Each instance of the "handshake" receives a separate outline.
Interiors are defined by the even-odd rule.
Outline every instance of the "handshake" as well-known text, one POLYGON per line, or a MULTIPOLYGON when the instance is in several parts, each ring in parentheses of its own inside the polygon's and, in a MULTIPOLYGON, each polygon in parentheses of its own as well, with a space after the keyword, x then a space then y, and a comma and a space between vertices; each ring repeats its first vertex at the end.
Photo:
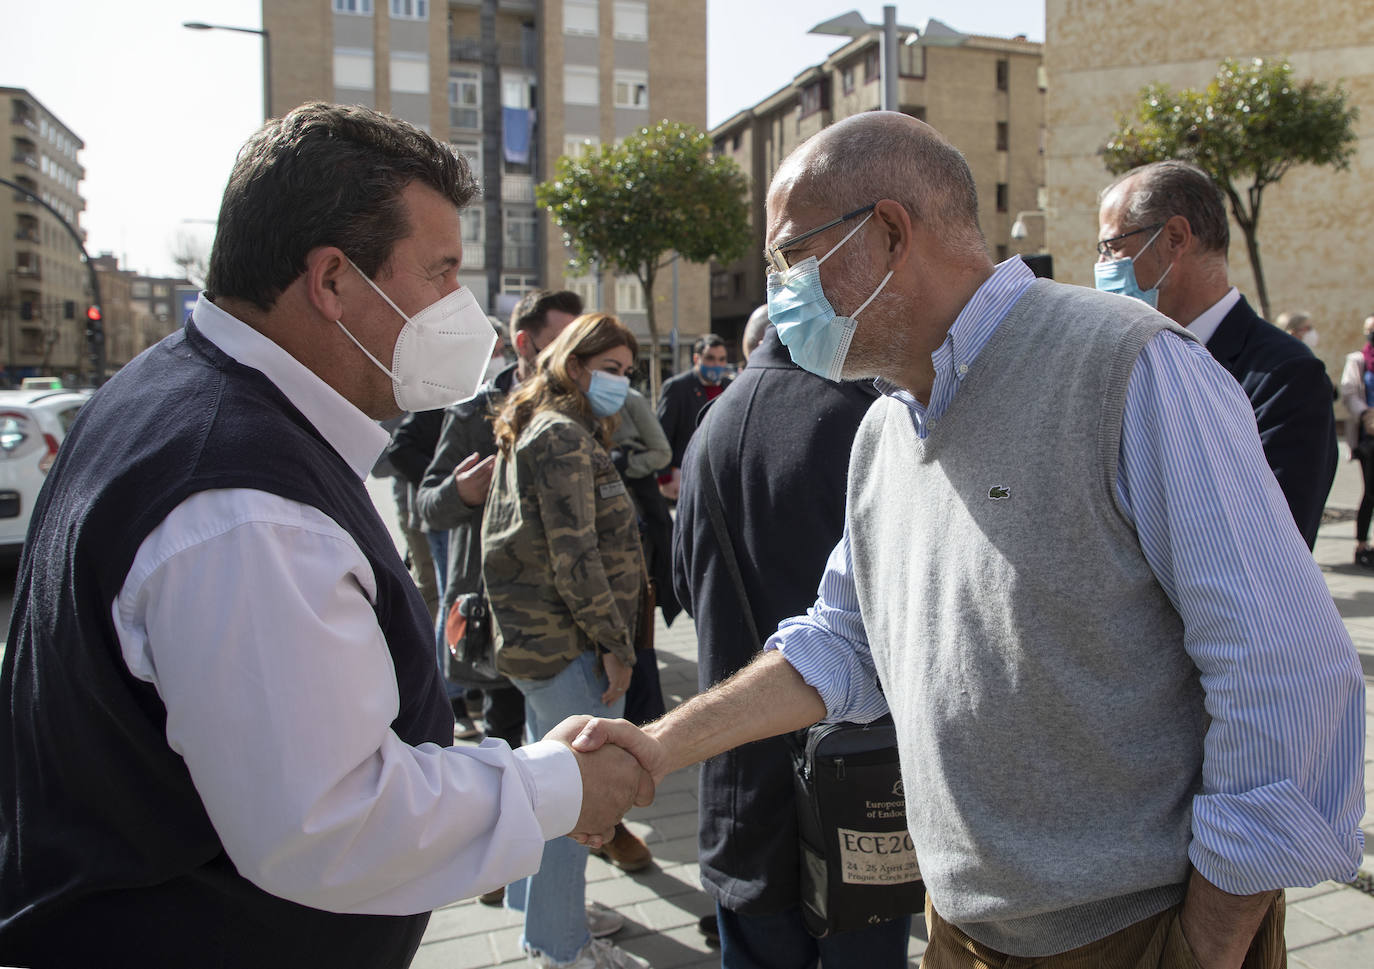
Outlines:
POLYGON ((569 746, 578 762, 583 789, 581 810, 575 828, 568 836, 593 848, 599 848, 613 837, 614 827, 633 806, 647 806, 653 802, 657 785, 669 771, 666 749, 658 740, 627 721, 598 719, 583 715, 568 718, 548 733, 544 739, 559 741, 569 746))

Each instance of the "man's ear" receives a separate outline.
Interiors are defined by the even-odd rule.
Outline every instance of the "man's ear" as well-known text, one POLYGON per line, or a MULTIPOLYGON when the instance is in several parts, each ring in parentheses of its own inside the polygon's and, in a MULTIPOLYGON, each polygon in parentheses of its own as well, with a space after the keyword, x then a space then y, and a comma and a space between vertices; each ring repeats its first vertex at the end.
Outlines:
POLYGON ((875 204, 874 219, 879 222, 886 235, 886 248, 888 255, 888 270, 895 270, 901 267, 907 260, 910 254, 914 229, 911 217, 905 206, 898 202, 890 199, 884 199, 875 204))
POLYGON ((313 248, 307 255, 304 277, 306 298, 319 314, 330 321, 336 321, 342 319, 344 300, 339 290, 344 287, 351 287, 353 277, 357 275, 340 249, 330 246, 313 248))
POLYGON ((1174 215, 1167 220, 1161 232, 1159 242, 1163 243, 1171 256, 1175 256, 1187 249, 1195 238, 1190 224, 1184 215, 1174 215))

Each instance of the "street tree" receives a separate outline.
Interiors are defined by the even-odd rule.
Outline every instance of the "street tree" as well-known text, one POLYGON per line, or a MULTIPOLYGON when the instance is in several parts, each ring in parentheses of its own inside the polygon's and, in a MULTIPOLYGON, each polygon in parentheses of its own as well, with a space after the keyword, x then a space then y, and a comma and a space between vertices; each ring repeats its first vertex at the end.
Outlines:
POLYGON ((180 270, 184 278, 198 287, 203 287, 208 270, 209 248, 201 239, 185 231, 178 231, 169 246, 169 254, 173 262, 180 270))
POLYGON ((572 253, 568 268, 574 273, 607 270, 636 277, 643 291, 650 342, 650 392, 656 401, 660 383, 658 356, 660 340, 653 295, 658 274, 678 258, 694 263, 740 259, 748 247, 747 180, 733 160, 713 154, 709 137, 688 124, 664 120, 617 143, 589 148, 582 156, 558 158, 555 178, 536 187, 537 203, 548 210, 572 253))
POLYGON ((1228 200, 1232 215, 1244 235, 1263 316, 1271 315, 1261 260, 1258 233, 1264 189, 1277 182, 1295 165, 1304 164, 1347 170, 1356 150, 1358 109, 1348 103, 1348 94, 1339 87, 1295 78, 1288 62, 1254 59, 1245 63, 1227 58, 1205 89, 1174 92, 1162 84, 1142 88, 1133 114, 1118 115, 1118 129, 1101 150, 1108 169, 1117 175, 1143 164, 1175 158, 1191 161, 1210 174, 1228 200))

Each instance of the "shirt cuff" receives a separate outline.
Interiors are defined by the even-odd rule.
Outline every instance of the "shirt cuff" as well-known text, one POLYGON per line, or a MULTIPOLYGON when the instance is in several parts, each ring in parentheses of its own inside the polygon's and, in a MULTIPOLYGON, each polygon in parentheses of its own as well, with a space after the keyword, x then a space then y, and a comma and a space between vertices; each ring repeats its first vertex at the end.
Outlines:
POLYGON ((1344 833, 1333 830, 1332 825, 1310 802, 1291 780, 1283 780, 1239 794, 1198 795, 1193 802, 1193 840, 1189 848, 1190 861, 1202 876, 1223 891, 1241 896, 1288 887, 1309 887, 1326 880, 1351 881, 1356 876, 1363 849, 1363 834, 1357 825, 1344 833))
MULTIPOLYGON (((526 787, 534 814, 546 841, 569 834, 574 828, 581 810, 582 790, 580 770, 575 755, 568 746, 558 741, 543 740, 517 748, 513 753, 522 769, 521 775, 526 787)), ((484 741, 484 745, 500 741, 484 741)))

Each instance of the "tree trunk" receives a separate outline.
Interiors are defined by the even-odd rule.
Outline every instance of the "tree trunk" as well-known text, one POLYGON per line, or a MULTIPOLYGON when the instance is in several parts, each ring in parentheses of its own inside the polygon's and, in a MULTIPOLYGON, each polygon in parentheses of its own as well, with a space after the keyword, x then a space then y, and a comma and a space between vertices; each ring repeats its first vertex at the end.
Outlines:
POLYGON ((1255 281, 1256 289, 1256 296, 1260 304, 1260 314, 1264 319, 1272 321, 1267 291, 1255 228, 1252 224, 1248 227, 1243 227, 1249 260, 1255 281))
POLYGON ((1260 304, 1260 315, 1267 320, 1271 320, 1267 290, 1263 272, 1258 240, 1258 224, 1262 189, 1257 190, 1253 187, 1249 190, 1250 206, 1248 212, 1244 203, 1232 185, 1228 181, 1222 186, 1230 203, 1233 215, 1245 238, 1248 258, 1256 284, 1256 297, 1260 304))
POLYGON ((645 301, 647 324, 649 335, 649 379, 650 399, 656 408, 658 402, 661 384, 661 367, 658 355, 658 350, 660 342, 655 313, 653 290, 655 275, 655 267, 649 265, 640 279, 645 301))

